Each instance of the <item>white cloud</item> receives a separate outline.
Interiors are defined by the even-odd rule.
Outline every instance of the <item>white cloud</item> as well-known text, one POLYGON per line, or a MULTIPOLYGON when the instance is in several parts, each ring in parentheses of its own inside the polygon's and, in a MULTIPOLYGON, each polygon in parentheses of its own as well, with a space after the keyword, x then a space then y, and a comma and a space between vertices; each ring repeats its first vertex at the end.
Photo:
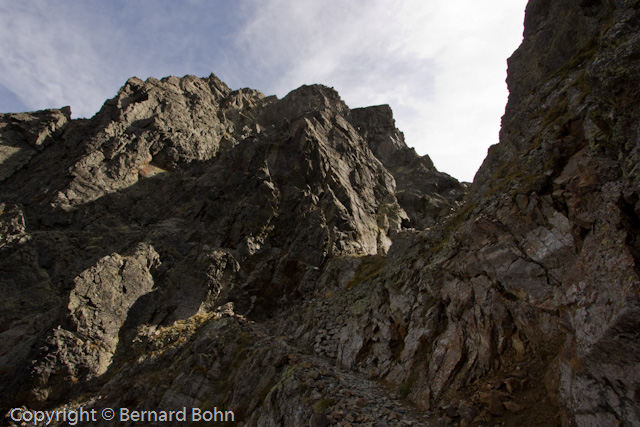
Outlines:
POLYGON ((95 71, 100 69, 101 61, 84 36, 89 30, 71 17, 62 13, 59 9, 44 7, 42 2, 6 2, 1 5, 0 22, 0 58, 0 72, 2 83, 18 95, 23 103, 34 109, 57 107, 70 104, 74 100, 74 108, 81 111, 97 109, 92 100, 103 94, 105 81, 95 71), (95 76, 90 79, 78 79, 78 76, 95 76))
MULTIPOLYGON (((22 103, 32 109, 53 108, 71 104, 74 117, 88 117, 97 112, 107 98, 113 97, 126 80, 134 75, 142 78, 189 74, 208 75, 213 69, 205 61, 215 56, 217 49, 215 38, 227 36, 218 18, 225 9, 226 1, 216 5, 210 2, 191 1, 189 8, 175 1, 72 1, 19 1, 0 0, 0 83, 19 96, 22 103)), ((0 104, 1 111, 6 111, 5 106, 0 104)))
POLYGON ((526 0, 356 0, 246 0, 239 2, 190 0, 186 3, 171 1, 22 1, 0 0, 0 85, 18 95, 22 104, 34 109, 71 105, 75 117, 90 116, 133 74, 139 77, 193 74, 203 76, 213 72, 233 87, 251 87, 280 96, 303 84, 320 83, 335 87, 349 106, 356 107, 385 103, 392 105, 398 126, 405 134, 407 143, 420 153, 430 155, 439 169, 469 181, 485 156, 488 146, 498 141, 499 122, 506 102, 506 59, 520 42, 526 0))
POLYGON ((356 2, 332 1, 296 1, 273 0, 267 3, 255 0, 247 25, 238 38, 238 46, 245 51, 245 59, 254 63, 252 80, 260 75, 269 77, 263 91, 272 91, 281 96, 301 84, 318 82, 334 86, 351 108, 388 102, 393 108, 398 126, 405 134, 408 145, 415 146, 419 153, 430 155, 439 169, 465 180, 470 180, 484 158, 488 146, 497 142, 500 120, 507 98, 506 83, 506 60, 521 41, 525 0, 503 0, 488 2, 473 0, 426 1, 378 1, 356 2))

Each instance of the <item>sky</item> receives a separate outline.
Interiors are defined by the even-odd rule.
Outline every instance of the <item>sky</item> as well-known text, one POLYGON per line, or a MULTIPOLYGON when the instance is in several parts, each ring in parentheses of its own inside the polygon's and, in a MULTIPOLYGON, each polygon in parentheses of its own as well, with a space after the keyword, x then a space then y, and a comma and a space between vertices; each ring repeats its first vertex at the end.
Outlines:
POLYGON ((249 87, 280 98, 303 84, 321 83, 336 89, 350 108, 387 104, 393 109, 397 127, 404 132, 406 143, 422 155, 428 154, 438 169, 464 181, 471 181, 491 145, 497 143, 500 123, 508 97, 506 78, 507 59, 521 43, 526 0, 131 0, 0 0, 0 112, 14 112, 71 106, 73 118, 92 117, 132 75, 140 78, 193 75, 204 77, 213 73, 234 89, 249 87))

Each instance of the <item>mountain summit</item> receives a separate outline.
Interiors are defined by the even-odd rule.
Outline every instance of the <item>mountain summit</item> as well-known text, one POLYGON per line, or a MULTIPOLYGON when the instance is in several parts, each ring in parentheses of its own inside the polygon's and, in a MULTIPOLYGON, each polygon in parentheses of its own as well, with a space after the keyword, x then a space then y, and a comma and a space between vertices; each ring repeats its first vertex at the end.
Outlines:
POLYGON ((18 425, 36 410, 95 414, 94 425, 114 425, 103 410, 113 408, 119 424, 199 422, 218 415, 228 426, 435 425, 439 422, 461 425, 640 425, 640 302, 638 297, 640 250, 640 93, 640 9, 638 1, 529 1, 523 43, 509 61, 509 99, 498 144, 493 146, 471 185, 457 182, 407 146, 388 105, 350 109, 333 89, 320 85, 302 86, 281 99, 250 89, 232 90, 215 76, 130 80, 89 120, 71 120, 71 108, 0 115, 0 324, 0 408, 5 423, 18 425))

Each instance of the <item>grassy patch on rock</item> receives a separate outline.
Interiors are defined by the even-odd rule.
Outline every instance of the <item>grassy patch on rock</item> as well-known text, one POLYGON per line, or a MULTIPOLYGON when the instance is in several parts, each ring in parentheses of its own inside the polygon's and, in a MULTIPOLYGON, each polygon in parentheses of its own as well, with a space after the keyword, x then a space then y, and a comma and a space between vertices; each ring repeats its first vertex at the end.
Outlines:
POLYGON ((386 263, 386 257, 378 255, 362 256, 362 261, 358 266, 354 275, 350 282, 346 285, 346 289, 352 289, 363 283, 369 283, 378 277, 386 263))

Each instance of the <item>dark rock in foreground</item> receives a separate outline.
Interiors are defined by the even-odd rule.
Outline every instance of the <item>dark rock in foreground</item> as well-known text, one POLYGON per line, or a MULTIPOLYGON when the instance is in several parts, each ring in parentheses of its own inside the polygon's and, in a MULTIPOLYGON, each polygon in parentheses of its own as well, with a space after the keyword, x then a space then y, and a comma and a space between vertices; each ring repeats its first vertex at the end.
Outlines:
POLYGON ((249 89, 233 91, 214 76, 140 80, 133 77, 91 120, 71 120, 69 109, 0 115, 0 281, 4 295, 0 309, 0 411, 23 405, 33 409, 126 407, 133 410, 230 409, 246 425, 429 425, 437 420, 464 425, 640 425, 640 317, 638 263, 640 256, 639 2, 577 2, 532 0, 527 9, 525 41, 509 61, 510 98, 500 136, 469 188, 435 169, 430 159, 407 147, 387 105, 350 110, 333 90, 319 85, 303 86, 280 100, 249 89))

